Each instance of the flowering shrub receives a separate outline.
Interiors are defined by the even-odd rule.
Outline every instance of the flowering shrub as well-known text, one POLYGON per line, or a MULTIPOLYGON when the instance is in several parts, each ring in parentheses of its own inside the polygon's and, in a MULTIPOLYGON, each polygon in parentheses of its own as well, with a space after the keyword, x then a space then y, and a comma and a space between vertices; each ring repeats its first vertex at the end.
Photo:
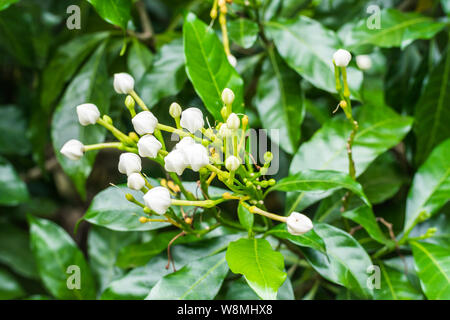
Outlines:
POLYGON ((82 1, 81 16, 70 15, 66 1, 49 1, 49 6, 26 0, 0 2, 0 42, 2 94, 0 128, 0 205, 4 214, 0 223, 0 298, 116 299, 450 299, 449 223, 450 175, 450 60, 448 20, 450 9, 446 1, 434 1, 432 6, 413 1, 392 1, 382 7, 363 1, 233 1, 225 0, 193 1, 189 6, 178 1, 156 1, 146 8, 145 1, 82 1))

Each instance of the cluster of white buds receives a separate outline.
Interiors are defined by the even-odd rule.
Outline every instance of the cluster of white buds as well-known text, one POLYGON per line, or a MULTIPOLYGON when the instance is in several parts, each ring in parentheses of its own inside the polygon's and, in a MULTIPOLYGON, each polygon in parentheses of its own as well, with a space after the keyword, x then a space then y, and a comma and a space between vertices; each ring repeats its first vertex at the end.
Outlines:
POLYGON ((195 142, 191 137, 184 137, 181 141, 177 143, 173 150, 164 158, 165 162, 165 167, 166 171, 170 172, 174 172, 181 175, 186 168, 190 166, 192 170, 197 172, 203 167, 209 164, 209 160, 208 151, 204 146, 200 144, 195 142))
POLYGON ((344 49, 338 49, 333 55, 333 59, 336 66, 341 67, 347 67, 350 62, 352 58, 351 53, 348 51, 344 49))

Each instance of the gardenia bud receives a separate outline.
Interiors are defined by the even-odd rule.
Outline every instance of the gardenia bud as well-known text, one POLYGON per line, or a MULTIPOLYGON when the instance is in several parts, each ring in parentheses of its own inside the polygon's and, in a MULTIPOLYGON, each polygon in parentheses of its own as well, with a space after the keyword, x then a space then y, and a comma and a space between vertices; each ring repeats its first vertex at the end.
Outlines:
POLYGON ((194 133, 202 128, 203 128, 204 124, 203 115, 200 109, 196 108, 188 108, 181 113, 181 118, 180 123, 181 127, 182 127, 188 130, 189 132, 194 133))
POLYGON ((170 105, 169 110, 169 115, 170 113, 171 117, 176 118, 180 117, 182 110, 181 106, 178 103, 174 102, 170 105))
POLYGON ((301 235, 309 231, 313 228, 313 226, 312 222, 307 216, 297 212, 292 212, 290 216, 288 217, 286 222, 287 224, 287 228, 288 232, 294 235, 301 235))
POLYGON ((137 154, 131 153, 122 153, 120 156, 119 160, 118 169, 120 173, 125 174, 128 176, 133 173, 142 171, 141 163, 141 159, 137 154))
MULTIPOLYGON (((175 149, 180 151, 184 152, 185 148, 188 148, 195 144, 195 142, 193 138, 189 137, 185 137, 179 141, 175 146, 175 149)), ((188 149, 187 149, 188 151, 190 150, 188 149)))
POLYGON ((85 104, 77 105, 76 110, 80 124, 84 126, 90 125, 91 124, 95 124, 100 117, 100 112, 95 104, 87 103, 85 104))
POLYGON ((185 159, 187 160, 187 164, 190 165, 190 166, 193 171, 197 172, 203 167, 209 164, 209 160, 208 151, 203 145, 195 143, 195 144, 182 148, 185 155, 185 159))
POLYGON ((362 70, 367 70, 371 68, 372 66, 372 61, 369 55, 360 55, 356 56, 356 62, 358 67, 362 70))
POLYGON ((231 54, 227 56, 227 58, 231 66, 236 67, 237 63, 237 59, 232 55, 231 54))
POLYGON ((226 159, 225 164, 225 166, 227 170, 231 171, 235 171, 239 168, 240 164, 240 160, 236 157, 234 156, 230 156, 226 159))
POLYGON ((240 120, 238 116, 234 113, 231 113, 228 118, 226 123, 228 128, 234 130, 238 129, 240 126, 240 120))
POLYGON ((178 174, 179 175, 181 175, 186 168, 187 166, 187 161, 186 161, 184 152, 180 150, 176 149, 170 152, 164 159, 165 163, 165 170, 168 172, 174 172, 178 174))
POLYGON ((158 214, 163 215, 167 210, 171 204, 171 199, 169 191, 165 188, 160 186, 159 187, 155 187, 151 189, 144 195, 144 199, 145 205, 158 214))
POLYGON ((226 104, 232 104, 235 98, 235 94, 234 93, 231 89, 227 88, 225 88, 222 93, 221 97, 223 102, 226 104))
POLYGON ((61 153, 69 159, 74 160, 78 160, 83 156, 84 152, 84 145, 80 141, 73 139, 71 139, 64 144, 60 151, 61 153))
POLYGON ((337 67, 347 67, 352 57, 349 51, 348 51, 344 49, 338 49, 333 55, 333 59, 337 67))
POLYGON ((127 184, 128 188, 135 190, 141 190, 145 185, 145 180, 140 173, 133 173, 128 176, 127 184))
POLYGON ((143 111, 136 114, 137 115, 132 118, 132 123, 136 132, 141 135, 153 133, 158 123, 158 121, 156 117, 149 111, 143 111))
POLYGON ((137 144, 138 148, 139 156, 144 157, 156 158, 159 151, 162 147, 162 145, 153 135, 149 134, 147 134, 140 138, 137 144))
POLYGON ((219 135, 222 137, 228 137, 232 135, 232 132, 228 127, 226 123, 222 124, 219 130, 219 135))
POLYGON ((133 109, 135 106, 135 101, 133 97, 129 95, 128 94, 125 100, 125 106, 129 109, 133 109))
POLYGON ((115 91, 120 94, 127 94, 131 93, 134 89, 134 82, 135 82, 132 76, 127 73, 116 73, 114 76, 114 83, 113 83, 115 91))

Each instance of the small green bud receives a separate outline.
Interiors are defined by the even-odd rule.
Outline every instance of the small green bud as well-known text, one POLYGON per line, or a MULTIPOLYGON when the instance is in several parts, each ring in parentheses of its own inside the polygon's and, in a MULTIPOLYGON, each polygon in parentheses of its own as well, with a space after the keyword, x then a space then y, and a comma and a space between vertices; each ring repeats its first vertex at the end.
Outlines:
POLYGON ((250 187, 254 185, 253 184, 251 181, 247 181, 246 183, 246 187, 250 187))
POLYGON ((149 207, 145 206, 143 209, 144 213, 149 214, 151 214, 151 209, 149 207))
POLYGON ((169 114, 174 118, 179 118, 182 112, 182 108, 181 107, 178 103, 174 102, 170 105, 169 110, 169 114))
POLYGON ((260 184, 262 188, 267 188, 269 184, 267 180, 262 180, 260 184))
POLYGON ((268 163, 272 161, 273 159, 273 154, 269 151, 267 151, 264 155, 264 159, 266 163, 268 163))
POLYGON ((226 106, 222 107, 222 108, 220 112, 223 119, 226 120, 228 115, 228 112, 226 106))
POLYGON ((125 99, 125 106, 129 109, 134 109, 135 105, 135 101, 132 96, 128 95, 127 95, 125 99))
POLYGON ((130 131, 129 136, 133 141, 137 142, 139 141, 139 137, 135 132, 131 132, 130 131))
POLYGON ((129 193, 125 193, 127 194, 125 196, 128 201, 134 201, 135 200, 133 195, 129 193))
POLYGON ((107 115, 103 115, 103 120, 109 124, 113 124, 113 120, 107 115))
POLYGON ((424 210, 425 211, 420 212, 418 219, 419 222, 422 222, 428 219, 429 217, 430 219, 431 214, 428 212, 424 210))
POLYGON ((276 180, 274 179, 270 179, 268 182, 270 187, 271 186, 272 186, 276 184, 276 180))

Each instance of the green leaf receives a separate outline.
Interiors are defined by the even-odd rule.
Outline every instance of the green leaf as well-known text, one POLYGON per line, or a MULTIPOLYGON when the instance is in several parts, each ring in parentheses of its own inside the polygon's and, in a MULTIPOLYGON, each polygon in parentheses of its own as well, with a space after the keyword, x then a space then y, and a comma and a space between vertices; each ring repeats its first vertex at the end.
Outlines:
POLYGON ((230 268, 233 273, 243 274, 250 287, 263 299, 273 300, 276 299, 277 291, 286 279, 287 275, 284 271, 284 260, 282 254, 273 250, 269 242, 264 239, 247 239, 243 238, 229 244, 226 255, 226 259, 230 268))
POLYGON ((9 223, 0 223, 0 262, 8 266, 15 272, 20 275, 28 278, 37 279, 38 275, 35 262, 32 255, 29 245, 29 237, 27 233, 9 223))
POLYGON ((271 235, 279 238, 286 239, 297 245, 304 247, 309 247, 322 252, 325 252, 325 245, 323 240, 314 230, 314 229, 302 235, 293 235, 287 231, 286 223, 278 224, 278 225, 266 232, 266 235, 271 235))
POLYGON ((137 39, 133 39, 127 58, 127 65, 130 72, 134 78, 136 82, 140 82, 139 81, 145 73, 148 68, 152 65, 153 58, 153 54, 144 44, 140 43, 137 39))
POLYGON ((273 48, 268 49, 269 58, 264 63, 261 77, 259 78, 257 90, 254 101, 264 128, 268 130, 268 134, 273 138, 279 138, 277 142, 281 148, 291 155, 297 150, 299 144, 301 133, 301 125, 304 119, 305 109, 303 101, 303 96, 300 84, 300 77, 283 62, 273 48), (273 137, 270 129, 276 129, 277 136, 273 137))
POLYGON ((2 106, 0 109, 2 116, 0 119, 0 153, 5 154, 12 154, 25 155, 29 153, 31 149, 30 143, 26 136, 26 124, 25 117, 21 109, 20 110, 17 106, 10 105, 6 106, 2 106))
POLYGON ((78 121, 76 110, 77 105, 85 103, 92 103, 96 104, 102 115, 108 112, 111 89, 106 68, 106 62, 104 57, 106 42, 103 42, 89 59, 68 87, 62 99, 53 116, 51 134, 56 157, 67 175, 71 178, 81 196, 85 198, 85 183, 91 171, 97 152, 89 152, 84 155, 82 159, 75 161, 65 158, 60 152, 61 147, 70 139, 76 139, 87 145, 88 144, 101 143, 104 139, 105 135, 105 131, 102 127, 94 125, 86 126, 81 126, 78 121))
POLYGON ((238 113, 243 111, 243 81, 235 69, 229 63, 222 44, 213 30, 196 17, 192 12, 185 16, 185 21, 183 27, 184 49, 186 61, 186 70, 189 78, 193 85, 195 90, 204 103, 208 111, 217 119, 221 119, 220 111, 223 106, 221 98, 222 91, 226 88, 231 89, 235 95, 235 99, 233 103, 233 111, 238 113))
POLYGON ((258 25, 254 22, 248 19, 243 18, 239 18, 234 20, 229 20, 227 24, 229 37, 240 46, 245 49, 249 48, 253 46, 257 39, 259 30, 258 25))
POLYGON ((139 233, 132 232, 122 232, 114 231, 99 227, 93 226, 90 230, 88 236, 88 253, 90 260, 90 264, 99 284, 100 292, 112 281, 122 276, 124 272, 116 266, 116 258, 121 248, 137 241, 139 233))
MULTIPOLYGON (((315 86, 326 91, 336 93, 335 83, 334 68, 332 61, 334 52, 341 47, 341 45, 336 34, 331 30, 327 29, 318 22, 305 16, 300 15, 293 20, 267 21, 265 30, 273 40, 280 54, 290 67, 315 86)), ((358 98, 362 80, 362 73, 354 67, 347 68, 349 85, 353 96, 358 98)))
POLYGON ((224 279, 228 272, 228 267, 225 258, 225 252, 215 255, 197 260, 190 263, 178 271, 165 276, 157 282, 145 299, 149 300, 210 300, 214 298, 218 292, 224 279))
POLYGON ((444 140, 450 137, 450 105, 450 50, 447 48, 447 54, 443 56, 440 62, 432 71, 429 77, 428 82, 416 106, 415 113, 415 118, 419 120, 415 122, 414 131, 417 138, 416 160, 419 165, 426 159, 435 146, 444 140))
POLYGON ((406 214, 404 230, 407 230, 412 227, 422 212, 426 212, 431 215, 435 214, 441 207, 449 201, 450 187, 450 139, 447 139, 435 148, 423 165, 419 168, 414 177, 411 188, 408 194, 406 208, 406 214))
POLYGON ((18 2, 20 0, 2 0, 0 4, 0 11, 7 9, 9 6, 13 4, 18 2))
POLYGON ((328 195, 337 190, 344 188, 352 192, 357 195, 370 207, 371 205, 360 184, 352 179, 349 175, 342 172, 325 170, 303 170, 280 180, 277 184, 270 188, 267 192, 270 192, 276 190, 288 192, 289 191, 323 191, 328 195))
POLYGON ((361 206, 361 207, 348 211, 343 212, 342 216, 351 220, 362 226, 368 233, 373 239, 383 244, 391 244, 390 242, 383 233, 378 225, 373 212, 372 209, 366 206, 361 206))
POLYGON ((423 242, 411 241, 410 244, 412 248, 416 268, 421 284, 423 290, 428 299, 435 300, 450 300, 450 247, 423 242))
POLYGON ((181 39, 176 39, 161 47, 158 54, 153 58, 153 64, 146 69, 140 81, 137 82, 137 91, 145 102, 150 106, 154 105, 163 98, 169 96, 177 94, 182 88, 186 81, 185 60, 182 41, 181 39))
POLYGON ((139 220, 139 217, 145 217, 147 216, 139 206, 128 201, 125 197, 125 193, 131 193, 137 201, 144 203, 143 199, 143 195, 141 192, 129 189, 124 186, 111 186, 96 195, 86 213, 83 219, 89 222, 112 230, 121 231, 141 231, 157 229, 170 225, 168 223, 156 222, 142 224, 139 220))
POLYGON ((29 197, 27 188, 26 184, 22 181, 16 172, 13 166, 5 159, 0 156, 0 205, 4 205, 11 206, 19 204, 26 201, 29 197))
POLYGON ((374 298, 377 300, 422 300, 422 295, 409 281, 407 276, 403 273, 380 262, 379 265, 381 273, 380 285, 380 289, 374 289, 374 298))
POLYGON ((254 214, 253 214, 245 207, 243 205, 239 204, 238 207, 238 215, 239 221, 242 226, 248 230, 250 230, 253 228, 254 220, 254 214))
POLYGON ((445 13, 448 15, 446 16, 450 16, 450 2, 447 0, 441 0, 441 4, 445 13))
POLYGON ((87 0, 95 9, 102 18, 109 23, 113 24, 122 28, 126 30, 128 22, 131 18, 131 12, 132 0, 87 0))
POLYGON ((380 28, 376 28, 375 25, 371 28, 367 27, 371 22, 366 18, 360 20, 353 28, 347 38, 346 45, 351 48, 355 48, 369 44, 387 48, 394 47, 400 47, 404 48, 415 40, 420 39, 429 39, 445 27, 445 23, 435 22, 432 18, 416 13, 406 13, 390 8, 381 11, 379 16, 380 28))
POLYGON ((109 37, 110 33, 108 32, 99 32, 76 37, 63 45, 59 46, 54 56, 44 70, 42 76, 41 103, 42 107, 47 111, 51 110, 53 104, 59 96, 65 85, 73 76, 80 66, 96 47, 98 47, 99 43, 109 37))
POLYGON ((25 295, 25 292, 20 284, 14 277, 12 274, 3 269, 0 269, 0 299, 3 300, 16 299, 21 297, 25 295))
POLYGON ((59 299, 95 299, 96 291, 91 271, 82 253, 76 245, 72 238, 60 227, 54 223, 48 220, 35 218, 28 214, 28 219, 30 226, 30 234, 32 251, 36 260, 39 274, 44 285, 53 296, 59 299), (67 285, 72 283, 70 277, 75 277, 80 275, 80 289, 69 289, 67 285), (80 273, 68 272, 68 266, 77 266, 80 273))
POLYGON ((366 271, 368 267, 372 265, 372 263, 369 256, 362 246, 349 234, 337 228, 330 225, 317 223, 314 229, 325 242, 326 254, 307 248, 301 249, 313 268, 321 275, 330 281, 344 286, 363 298, 371 298, 372 292, 367 286, 366 282, 369 275, 366 271))

